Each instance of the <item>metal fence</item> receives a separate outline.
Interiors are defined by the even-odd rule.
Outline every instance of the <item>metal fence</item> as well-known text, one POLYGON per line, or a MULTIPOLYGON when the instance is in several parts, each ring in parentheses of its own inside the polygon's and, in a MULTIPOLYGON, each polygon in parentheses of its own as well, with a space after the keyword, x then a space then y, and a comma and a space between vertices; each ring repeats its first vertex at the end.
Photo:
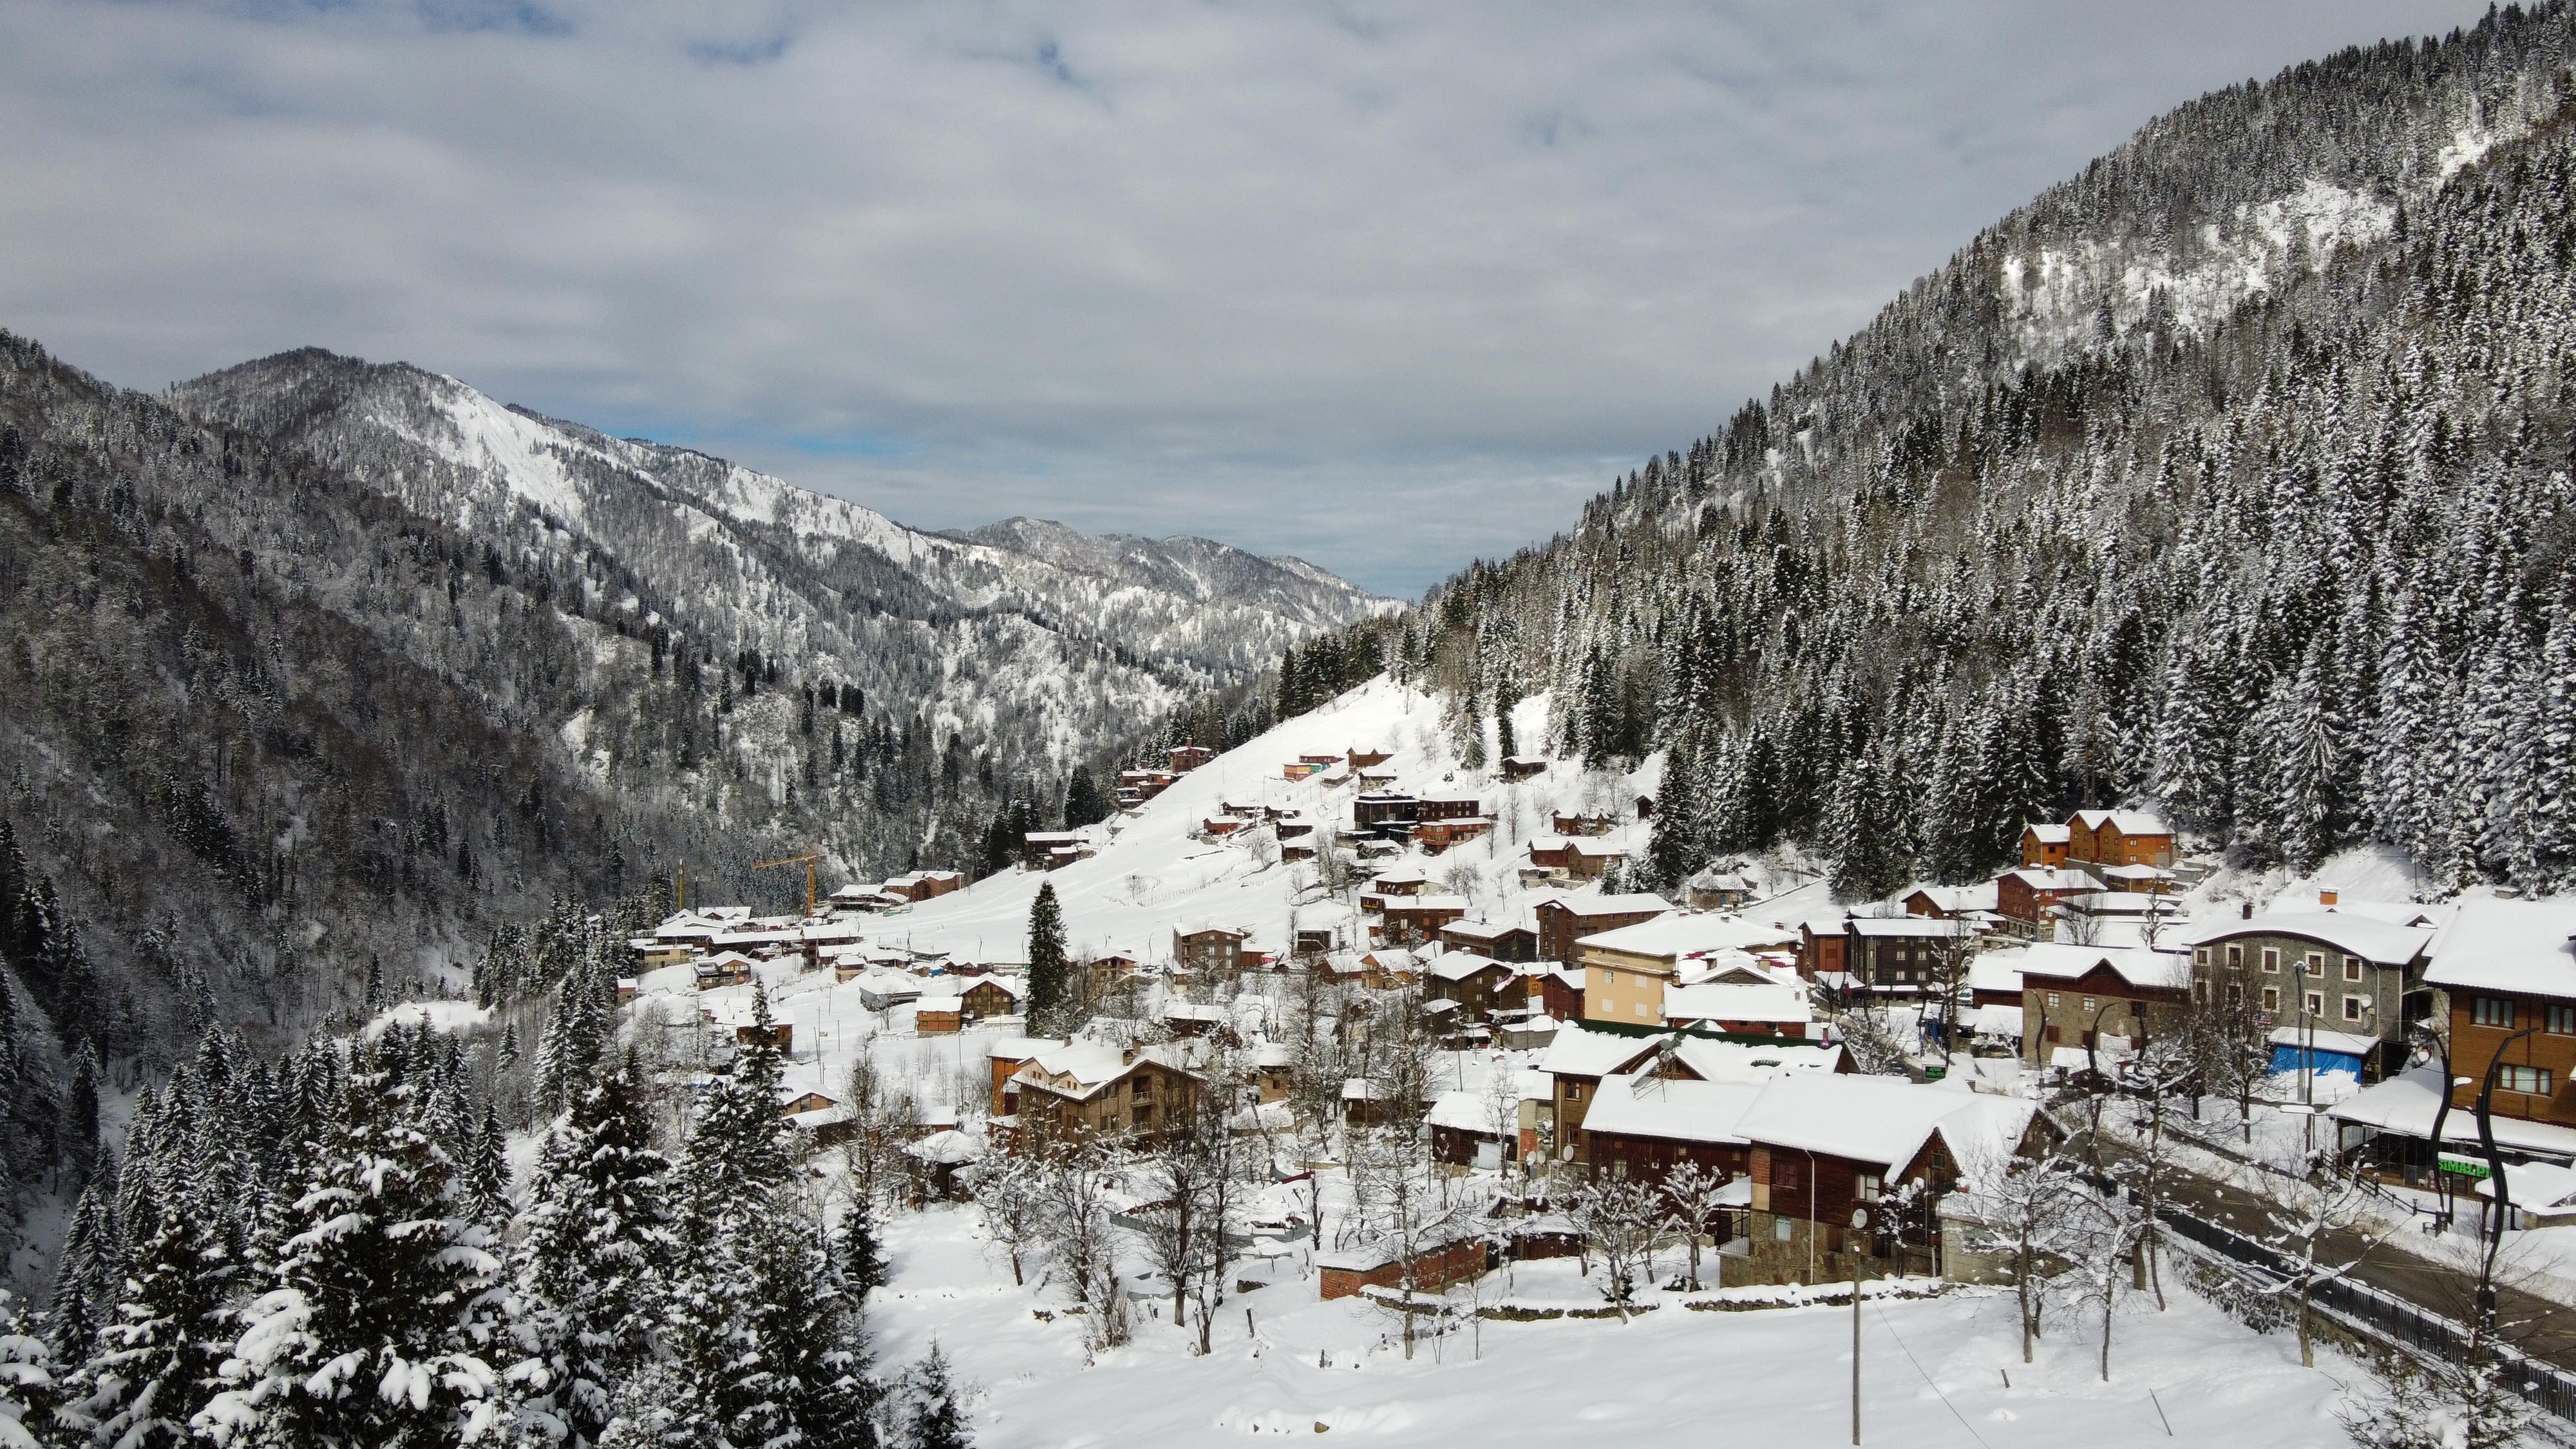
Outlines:
MULTIPOLYGON (((2310 1304, 2360 1334, 2391 1346, 2434 1357, 2454 1359, 2466 1352, 2470 1337, 2468 1327, 2366 1283, 2345 1277, 2318 1282, 2310 1292, 2310 1304)), ((2160 1227, 2268 1280, 2266 1288, 2287 1280, 2296 1274, 2296 1264, 2284 1254, 2220 1225, 2168 1207, 2159 1213, 2160 1227)), ((2512 1386, 2526 1399, 2558 1419, 2576 1423, 2576 1375, 2503 1345, 2494 1349, 2512 1370, 2512 1386)))

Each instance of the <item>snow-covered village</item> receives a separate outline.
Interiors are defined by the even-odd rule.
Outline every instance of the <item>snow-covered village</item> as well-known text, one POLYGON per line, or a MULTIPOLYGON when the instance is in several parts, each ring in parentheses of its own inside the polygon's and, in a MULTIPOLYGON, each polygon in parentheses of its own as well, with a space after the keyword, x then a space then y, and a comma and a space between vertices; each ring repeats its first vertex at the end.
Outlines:
MULTIPOLYGON (((2021 864, 1990 881, 1844 904, 1795 850, 1706 863, 1666 895, 1630 887, 1656 845, 1658 761, 1632 772, 1488 746, 1489 767, 1468 765, 1437 696, 1379 678, 1222 754, 1187 743, 1122 776, 1116 808, 1097 824, 1026 834, 1020 861, 967 887, 950 871, 813 889, 806 915, 688 904, 628 938, 580 929, 594 979, 531 1038, 546 1069, 628 1053, 641 1082, 758 1085, 791 1133, 814 1220, 854 1243, 878 1351, 919 1360, 935 1347, 981 1444, 1085 1442, 1089 1422, 1141 1443, 1203 1442, 1212 1432, 1353 1433, 1405 1443, 1615 1432, 1679 1444, 1712 1421, 1824 1441, 1849 1419, 1891 1439, 2145 1442, 2193 1434, 2336 1444, 2353 1389, 2427 1332, 2467 1332, 2492 1287, 2505 1386, 2550 1414, 2576 1386, 2557 1312, 2576 1292, 2576 1128, 2552 1119, 2576 998, 2576 904, 2481 890, 2430 904, 2384 850, 2339 853, 2314 874, 2243 870, 2186 850, 2152 811, 2107 808, 2025 825, 2021 864)), ((491 1013, 459 1002, 379 1018, 489 1042, 491 1013)), ((1545 696, 1521 701, 1505 738, 1550 738, 1545 696)))
POLYGON ((647 0, 19 1, 0 18, 0 1449, 1180 1449, 1281 1435, 1333 1444, 2568 1449, 2576 1426, 2576 0, 1559 6, 1527 0, 919 6, 647 0))

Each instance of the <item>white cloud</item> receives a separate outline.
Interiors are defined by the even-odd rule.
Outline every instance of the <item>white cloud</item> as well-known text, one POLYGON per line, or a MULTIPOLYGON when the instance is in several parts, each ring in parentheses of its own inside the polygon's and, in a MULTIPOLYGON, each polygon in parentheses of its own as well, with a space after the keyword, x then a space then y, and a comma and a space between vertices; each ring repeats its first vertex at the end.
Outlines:
POLYGON ((2482 5, 2401 3, 1894 6, 1238 5, 1116 0, 1083 6, 563 3, 141 5, 25 0, 0 10, 0 320, 121 381, 146 386, 305 342, 434 367, 553 414, 703 445, 937 527, 1032 511, 1090 527, 1200 532, 1306 556, 1380 587, 1409 591, 1466 560, 1554 532, 1615 467, 1704 433, 2007 208, 2195 92, 2386 31, 2471 20, 2482 5))

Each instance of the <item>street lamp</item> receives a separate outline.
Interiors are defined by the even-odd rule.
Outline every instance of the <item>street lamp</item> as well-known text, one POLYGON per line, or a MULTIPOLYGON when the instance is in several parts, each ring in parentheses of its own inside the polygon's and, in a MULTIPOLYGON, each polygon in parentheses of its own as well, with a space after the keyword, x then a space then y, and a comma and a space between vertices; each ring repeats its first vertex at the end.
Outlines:
MULTIPOLYGON (((1852 1429, 1851 1441, 1854 1446, 1861 1444, 1861 1292, 1862 1256, 1856 1242, 1852 1255, 1852 1400, 1851 1407, 1852 1429)), ((1851 1226, 1856 1236, 1869 1228, 1870 1214, 1866 1206, 1856 1206, 1851 1216, 1851 1226)))

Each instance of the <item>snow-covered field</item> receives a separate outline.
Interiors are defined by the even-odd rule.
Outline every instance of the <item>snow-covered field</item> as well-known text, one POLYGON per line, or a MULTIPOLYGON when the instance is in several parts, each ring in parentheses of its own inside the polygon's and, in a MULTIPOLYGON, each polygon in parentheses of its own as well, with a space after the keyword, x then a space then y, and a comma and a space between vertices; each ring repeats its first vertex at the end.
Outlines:
MULTIPOLYGON (((1078 1321, 1061 1316, 1062 1294, 1012 1285, 981 1243, 974 1208, 937 1207, 890 1224, 896 1280, 869 1300, 880 1354, 892 1364, 917 1359, 936 1338, 971 1389, 984 1449, 1197 1446, 1268 1434, 1352 1436, 1382 1445, 1617 1445, 1629 1449, 1739 1442, 1820 1445, 1848 1442, 1852 1315, 1848 1305, 1706 1313, 1668 1307, 1633 1318, 1484 1323, 1478 1348, 1467 1327, 1404 1358, 1393 1320, 1356 1300, 1319 1301, 1313 1278, 1285 1281, 1229 1300, 1210 1357, 1194 1356, 1194 1334, 1140 1313, 1136 1342, 1087 1361, 1078 1321)), ((2097 1325, 2056 1319, 2034 1365, 2021 1364, 2009 1299, 1966 1290, 1936 1299, 1867 1303, 1862 1334, 1864 1442, 1932 1446, 2257 1444, 2285 1449, 2346 1444, 2333 1407, 2359 1367, 2322 1354, 2318 1371, 2300 1369, 2294 1340, 2256 1335, 2186 1294, 2160 1315, 2142 1300, 2115 1325, 2111 1382, 2099 1381, 2097 1325)), ((1570 1261, 1521 1266, 1524 1278, 1574 1277, 1570 1261)))

